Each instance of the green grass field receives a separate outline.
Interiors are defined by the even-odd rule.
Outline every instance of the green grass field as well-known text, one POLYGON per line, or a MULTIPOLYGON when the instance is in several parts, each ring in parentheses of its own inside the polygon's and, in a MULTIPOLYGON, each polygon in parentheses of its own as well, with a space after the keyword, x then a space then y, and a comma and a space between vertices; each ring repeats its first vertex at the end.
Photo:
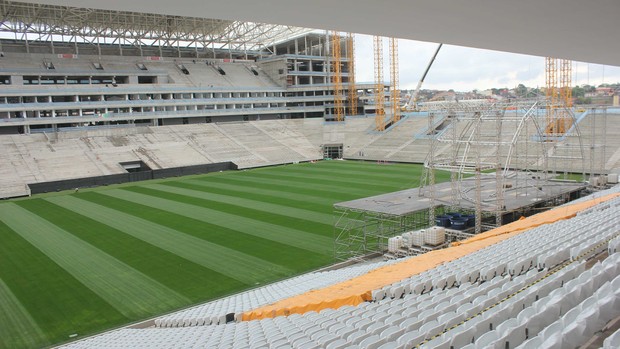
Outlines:
POLYGON ((77 193, 56 193, 0 203, 0 348, 25 348, 45 346, 69 340, 69 335, 76 334, 80 337, 308 271, 332 263, 333 235, 332 205, 337 202, 418 186, 422 166, 395 164, 385 165, 347 161, 324 161, 319 162, 213 174, 83 190, 77 193))

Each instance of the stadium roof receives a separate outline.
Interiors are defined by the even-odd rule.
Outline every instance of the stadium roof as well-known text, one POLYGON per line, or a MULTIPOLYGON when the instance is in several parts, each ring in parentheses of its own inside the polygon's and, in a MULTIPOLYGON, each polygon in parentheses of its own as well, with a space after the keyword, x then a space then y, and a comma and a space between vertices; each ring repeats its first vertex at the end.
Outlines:
POLYGON ((16 2, 0 0, 0 33, 4 33, 4 38, 34 41, 60 41, 111 44, 143 45, 181 47, 207 47, 217 49, 248 50, 258 50, 287 39, 310 31, 310 29, 283 25, 267 24, 230 20, 193 17, 186 17, 175 15, 96 9, 16 2))
POLYGON ((620 2, 616 0, 582 1, 550 0, 527 0, 513 1, 479 0, 458 1, 450 0, 393 0, 387 1, 365 0, 260 0, 238 0, 216 1, 192 0, 109 1, 93 0, 26 0, 27 2, 160 14, 270 23, 380 35, 504 51, 546 56, 620 66, 620 53, 617 47, 617 17, 620 13, 620 2))

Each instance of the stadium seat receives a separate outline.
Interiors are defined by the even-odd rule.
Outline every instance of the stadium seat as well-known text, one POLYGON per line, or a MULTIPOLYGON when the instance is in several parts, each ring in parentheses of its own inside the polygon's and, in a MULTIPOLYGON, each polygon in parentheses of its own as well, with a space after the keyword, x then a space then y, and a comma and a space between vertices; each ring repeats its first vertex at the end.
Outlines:
POLYGON ((467 328, 464 326, 459 326, 453 333, 451 342, 451 346, 455 348, 460 348, 465 346, 474 342, 475 327, 471 327, 467 328))
POLYGON ((385 329, 380 333, 380 337, 386 339, 386 341, 395 341, 403 334, 404 334, 405 330, 400 328, 400 327, 393 325, 385 329))
POLYGON ((324 348, 329 349, 338 349, 345 348, 349 343, 347 340, 343 339, 339 339, 327 344, 328 345, 324 348))
POLYGON ((603 343, 603 348, 606 349, 615 349, 620 348, 620 330, 617 330, 610 336, 605 339, 603 343))

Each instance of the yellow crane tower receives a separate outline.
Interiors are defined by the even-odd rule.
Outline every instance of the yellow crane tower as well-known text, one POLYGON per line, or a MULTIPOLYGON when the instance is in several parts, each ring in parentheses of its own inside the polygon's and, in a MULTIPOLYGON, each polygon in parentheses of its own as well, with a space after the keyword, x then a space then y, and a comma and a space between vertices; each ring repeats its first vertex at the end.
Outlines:
POLYGON ((391 109, 392 113, 391 118, 391 124, 393 124, 400 120, 401 116, 400 101, 399 76, 399 62, 398 43, 398 39, 394 38, 389 38, 390 54, 390 78, 391 85, 390 89, 391 95, 391 109))
POLYGON ((572 125, 572 119, 568 110, 572 105, 572 61, 565 59, 559 60, 556 58, 546 57, 545 62, 546 89, 547 111, 547 125, 544 133, 551 135, 562 135, 566 133, 572 125))
POLYGON ((331 36, 331 56, 332 60, 331 65, 332 80, 334 91, 334 113, 336 121, 340 122, 344 120, 345 112, 342 91, 342 72, 341 37, 339 33, 334 31, 331 36))
POLYGON ((356 84, 355 77, 355 38, 353 33, 348 33, 347 38, 347 47, 348 69, 348 96, 350 115, 358 115, 358 100, 356 84))
POLYGON ((549 134, 554 133, 555 129, 556 111, 558 95, 557 84, 557 79, 556 75, 557 71, 557 58, 547 57, 545 59, 545 68, 546 86, 545 95, 547 104, 546 109, 546 133, 549 134))
POLYGON ((558 128, 559 133, 564 134, 569 130, 572 125, 572 119, 568 110, 568 109, 572 107, 572 60, 562 59, 560 62, 560 86, 559 97, 564 106, 561 110, 562 112, 559 119, 560 124, 558 128))
POLYGON ((385 97, 384 92, 383 69, 383 38, 379 36, 373 36, 374 60, 375 84, 375 129, 378 131, 385 131, 385 114, 384 107, 385 97))

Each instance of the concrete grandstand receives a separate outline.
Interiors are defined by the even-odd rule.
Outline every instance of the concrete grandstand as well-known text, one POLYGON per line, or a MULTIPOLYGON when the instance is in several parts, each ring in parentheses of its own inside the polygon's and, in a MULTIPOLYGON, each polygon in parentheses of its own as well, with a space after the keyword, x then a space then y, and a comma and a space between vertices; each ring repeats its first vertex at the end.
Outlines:
MULTIPOLYGON (((150 179, 138 173, 169 170, 172 176, 235 169, 242 170, 335 158, 373 162, 416 163, 432 169, 435 161, 469 156, 465 147, 454 150, 456 142, 466 143, 471 117, 483 109, 513 120, 497 127, 494 118, 478 122, 478 134, 497 136, 496 145, 477 148, 476 174, 481 174, 481 163, 496 161, 490 170, 520 171, 522 177, 549 173, 550 182, 561 175, 586 196, 574 202, 481 233, 441 250, 396 260, 371 259, 350 261, 266 285, 253 284, 255 288, 61 345, 65 348, 414 348, 527 348, 620 347, 620 188, 603 182, 607 175, 617 175, 620 164, 620 128, 616 122, 620 109, 596 108, 573 112, 574 126, 560 138, 543 140, 537 123, 544 123, 542 100, 529 101, 531 109, 492 104, 458 114, 454 105, 407 113, 383 132, 375 129, 374 84, 357 84, 352 96, 347 89, 354 80, 354 72, 348 70, 348 36, 337 37, 342 44, 342 58, 334 62, 331 38, 317 30, 234 21, 149 14, 133 22, 136 12, 83 9, 73 7, 0 1, 2 32, 16 37, 0 36, 0 199, 9 199, 71 188, 117 183, 114 176, 130 175, 128 181, 150 179), (347 104, 345 121, 335 118, 337 101, 347 104), (338 88, 331 78, 337 64, 343 84, 338 88), (109 26, 94 34, 90 30, 110 19, 109 26), (79 21, 70 16, 54 17, 61 12, 81 16, 79 21), (351 98, 360 103, 358 108, 350 108, 351 98), (567 175, 588 175, 575 181, 567 175)), ((77 203, 52 197, 48 202, 68 205, 77 203)), ((328 221, 330 213, 314 213, 328 221)), ((523 195, 515 200, 537 200, 523 195)), ((462 205, 459 210, 472 210, 471 205, 462 205)), ((0 216, 10 221, 9 210, 0 216)), ((304 219, 301 208, 295 218, 304 219)), ((389 84, 379 85, 389 93, 389 84)))

